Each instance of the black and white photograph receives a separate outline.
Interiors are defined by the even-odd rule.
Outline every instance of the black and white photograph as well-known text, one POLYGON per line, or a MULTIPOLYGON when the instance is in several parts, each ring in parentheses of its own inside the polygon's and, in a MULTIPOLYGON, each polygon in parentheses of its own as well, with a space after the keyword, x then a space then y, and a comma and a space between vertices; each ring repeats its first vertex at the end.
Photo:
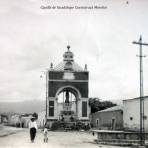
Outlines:
POLYGON ((0 102, 0 148, 101 148, 148 148, 148 0, 4 0, 0 0, 0 102))

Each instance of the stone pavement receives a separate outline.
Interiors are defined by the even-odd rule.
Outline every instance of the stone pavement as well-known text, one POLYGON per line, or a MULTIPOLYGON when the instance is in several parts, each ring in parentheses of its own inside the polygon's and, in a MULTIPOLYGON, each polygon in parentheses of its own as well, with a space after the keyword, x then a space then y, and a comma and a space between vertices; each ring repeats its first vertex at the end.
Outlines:
POLYGON ((29 129, 25 129, 22 131, 20 131, 15 134, 4 137, 0 137, 0 148, 101 148, 120 148, 116 146, 99 145, 93 142, 96 137, 91 135, 91 134, 83 132, 55 132, 49 131, 48 135, 49 139, 48 143, 44 143, 43 140, 43 134, 39 129, 34 143, 31 143, 30 140, 29 133, 29 129))

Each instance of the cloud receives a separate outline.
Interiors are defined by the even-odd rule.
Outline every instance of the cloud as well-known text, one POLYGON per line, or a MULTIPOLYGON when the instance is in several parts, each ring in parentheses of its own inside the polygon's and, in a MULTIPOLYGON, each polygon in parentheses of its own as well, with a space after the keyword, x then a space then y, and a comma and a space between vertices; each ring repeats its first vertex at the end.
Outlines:
MULTIPOLYGON (((106 98, 117 99, 128 97, 135 97, 138 95, 139 79, 139 62, 135 55, 139 52, 138 47, 132 44, 132 40, 138 40, 140 34, 143 34, 144 41, 148 41, 147 30, 148 22, 146 18, 147 11, 148 11, 146 7, 147 1, 138 2, 131 1, 128 7, 121 1, 115 3, 105 2, 101 1, 101 4, 108 5, 108 9, 106 10, 89 11, 79 10, 72 11, 64 10, 47 11, 39 9, 43 1, 25 0, 12 0, 14 1, 6 0, 0 2, 1 7, 0 14, 1 18, 0 31, 0 45, 1 49, 0 60, 0 100, 9 99, 13 100, 42 99, 45 95, 45 81, 40 78, 42 71, 49 67, 51 62, 53 62, 54 66, 63 60, 62 54, 67 50, 66 47, 69 43, 71 46, 71 51, 75 54, 75 60, 82 68, 86 64, 88 64, 88 69, 90 72, 90 86, 89 91, 91 96, 106 98)), ((148 73, 146 63, 144 69, 145 81, 144 86, 147 87, 148 78, 146 76, 148 73)), ((144 47, 144 54, 148 53, 144 47)), ((66 2, 64 1, 59 4, 63 4, 66 2)), ((147 63, 147 59, 143 62, 147 63)), ((74 5, 74 2, 69 4, 74 5)), ((146 88, 144 93, 147 93, 146 88)), ((96 4, 99 1, 95 1, 96 4)))

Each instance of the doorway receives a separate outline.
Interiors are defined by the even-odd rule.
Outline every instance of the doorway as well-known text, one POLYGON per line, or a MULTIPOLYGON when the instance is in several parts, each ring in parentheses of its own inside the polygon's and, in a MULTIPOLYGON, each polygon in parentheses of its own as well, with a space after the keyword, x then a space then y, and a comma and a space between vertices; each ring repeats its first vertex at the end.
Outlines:
POLYGON ((98 117, 96 120, 96 127, 98 128, 100 125, 98 117))
POLYGON ((116 129, 116 119, 114 118, 112 118, 111 123, 111 129, 114 130, 116 129))

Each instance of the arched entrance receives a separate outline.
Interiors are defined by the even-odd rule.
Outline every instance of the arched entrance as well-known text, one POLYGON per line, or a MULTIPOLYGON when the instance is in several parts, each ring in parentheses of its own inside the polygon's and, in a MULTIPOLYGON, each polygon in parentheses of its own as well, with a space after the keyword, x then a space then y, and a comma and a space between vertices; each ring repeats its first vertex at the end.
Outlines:
POLYGON ((64 121, 70 122, 70 121, 72 122, 77 120, 78 118, 78 102, 81 97, 80 93, 75 87, 71 86, 65 86, 63 87, 62 87, 58 90, 56 94, 57 102, 57 110, 59 118, 59 120, 64 121))

